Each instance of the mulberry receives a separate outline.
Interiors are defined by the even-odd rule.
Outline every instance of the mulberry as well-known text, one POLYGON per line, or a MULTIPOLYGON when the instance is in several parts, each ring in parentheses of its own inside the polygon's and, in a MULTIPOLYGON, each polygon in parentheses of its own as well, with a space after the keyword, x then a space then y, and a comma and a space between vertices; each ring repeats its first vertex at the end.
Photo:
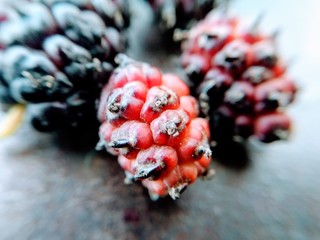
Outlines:
POLYGON ((245 27, 241 20, 214 11, 210 13, 187 33, 187 37, 182 43, 182 52, 181 63, 192 84, 193 93, 199 98, 201 110, 205 115, 209 117, 212 134, 212 140, 216 142, 231 141, 235 138, 246 139, 253 136, 263 142, 270 142, 288 137, 291 127, 291 121, 284 111, 287 106, 294 100, 297 88, 294 82, 286 73, 286 67, 278 52, 274 36, 261 33, 256 27, 245 27))
POLYGON ((32 125, 39 131, 50 131, 74 128, 90 123, 97 123, 96 114, 96 103, 102 87, 108 79, 115 65, 114 58, 117 53, 124 51, 126 46, 124 32, 129 23, 129 14, 126 0, 100 0, 96 1, 52 0, 24 1, 1 1, 0 14, 0 102, 12 104, 16 103, 27 104, 32 125))
POLYGON ((160 70, 145 63, 134 61, 123 55, 119 55, 120 66, 116 69, 103 89, 99 106, 98 117, 102 123, 99 131, 100 141, 97 147, 106 148, 109 152, 118 156, 118 162, 125 171, 127 176, 127 182, 134 180, 140 181, 149 191, 151 197, 155 199, 169 194, 174 199, 178 198, 182 191, 199 177, 210 174, 209 167, 211 160, 211 153, 208 141, 210 133, 208 123, 205 119, 198 117, 199 111, 195 98, 189 95, 189 88, 180 78, 173 74, 162 74, 160 70))

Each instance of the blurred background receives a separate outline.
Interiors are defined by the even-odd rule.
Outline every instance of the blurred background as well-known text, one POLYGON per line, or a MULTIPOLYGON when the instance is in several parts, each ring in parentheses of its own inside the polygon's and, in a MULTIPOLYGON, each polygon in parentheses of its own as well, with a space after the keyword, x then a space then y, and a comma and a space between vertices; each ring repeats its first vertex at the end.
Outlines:
MULTIPOLYGON (((230 5, 230 12, 249 21, 264 13, 261 29, 271 32, 275 29, 279 29, 278 43, 281 54, 291 62, 289 73, 296 81, 300 88, 296 101, 289 108, 289 114, 294 120, 294 130, 289 140, 265 145, 250 141, 246 150, 242 146, 237 146, 225 154, 225 161, 212 163, 217 172, 214 179, 207 181, 198 181, 184 193, 178 201, 163 199, 157 202, 150 201, 146 192, 137 184, 128 186, 123 183, 124 174, 118 165, 116 159, 92 150, 93 142, 76 141, 68 136, 60 137, 36 132, 28 124, 24 124, 14 135, 0 141, 0 239, 297 239, 320 239, 320 180, 319 176, 320 164, 320 108, 320 83, 319 79, 320 49, 320 31, 317 24, 320 20, 320 2, 296 0, 261 1, 233 0, 230 5)), ((134 15, 130 32, 131 40, 129 55, 133 57, 159 65, 165 69, 175 71, 176 65, 176 56, 172 53, 149 46, 146 51, 146 29, 153 28, 150 8, 142 1, 132 0, 134 15)), ((0 119, 5 116, 1 111, 0 119)))

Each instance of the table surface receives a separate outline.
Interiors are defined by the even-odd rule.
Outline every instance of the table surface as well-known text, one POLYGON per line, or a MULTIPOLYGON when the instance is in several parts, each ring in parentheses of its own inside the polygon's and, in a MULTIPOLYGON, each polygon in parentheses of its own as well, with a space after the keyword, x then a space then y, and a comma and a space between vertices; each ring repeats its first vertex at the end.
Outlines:
MULTIPOLYGON (((289 141, 264 145, 249 141, 247 151, 240 146, 229 148, 222 161, 213 164, 217 172, 215 178, 209 181, 198 181, 185 192, 179 200, 163 199, 157 202, 150 201, 144 189, 138 184, 128 186, 123 183, 124 174, 113 157, 91 151, 91 144, 82 133, 76 142, 67 136, 60 136, 37 133, 25 123, 16 134, 0 142, 0 239, 320 239, 320 143, 319 139, 320 129, 320 83, 318 71, 320 66, 320 31, 318 25, 320 21, 320 1, 289 0, 267 1, 234 0, 229 10, 241 17, 252 19, 263 11, 265 16, 261 27, 269 31, 280 28, 279 44, 286 59, 293 59, 289 73, 294 77, 301 88, 296 102, 288 109, 295 123, 294 131, 289 141)), ((159 39, 160 35, 150 34, 145 37, 147 28, 151 28, 150 8, 142 12, 136 10, 146 5, 134 0, 135 18, 133 22, 135 31, 129 33, 133 38, 129 54, 139 59, 146 60, 163 67, 167 70, 174 70, 177 63, 173 53, 163 51, 160 45, 149 42, 159 39)))

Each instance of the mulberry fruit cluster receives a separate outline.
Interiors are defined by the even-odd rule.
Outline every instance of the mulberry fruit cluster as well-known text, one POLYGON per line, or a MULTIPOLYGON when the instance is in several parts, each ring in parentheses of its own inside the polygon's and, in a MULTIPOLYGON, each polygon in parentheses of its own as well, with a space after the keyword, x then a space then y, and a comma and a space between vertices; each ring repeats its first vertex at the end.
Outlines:
POLYGON ((149 190, 150 196, 154 199, 168 194, 175 200, 183 190, 201 176, 208 175, 211 158, 211 153, 208 141, 209 137, 209 128, 207 120, 198 117, 199 111, 196 99, 189 95, 189 88, 179 77, 173 74, 164 74, 157 68, 150 65, 132 60, 124 55, 118 55, 120 65, 114 72, 102 92, 98 113, 100 121, 102 122, 99 133, 101 139, 98 147, 106 148, 109 152, 118 156, 118 162, 125 171, 127 176, 127 181, 138 180, 149 190))
POLYGON ((120 33, 128 26, 129 15, 126 0, 90 0, 78 1, 68 0, 64 1, 54 0, 18 0, 0 2, 0 101, 6 103, 17 103, 26 104, 30 107, 31 122, 35 128, 41 131, 51 131, 63 128, 71 128, 83 126, 89 122, 97 122, 96 115, 96 101, 99 96, 101 88, 108 78, 114 67, 114 58, 118 52, 122 52, 125 48, 124 35, 120 33))
POLYGON ((267 143, 288 137, 291 127, 291 120, 284 112, 285 108, 294 100, 297 88, 293 81, 286 73, 286 65, 278 54, 275 36, 261 33, 258 29, 256 24, 247 28, 240 20, 215 11, 210 13, 187 33, 182 44, 182 55, 181 59, 182 65, 189 78, 193 88, 193 92, 199 99, 202 112, 209 117, 212 139, 215 143, 230 141, 237 139, 246 139, 253 136, 263 142, 267 143))
POLYGON ((129 0, 0 0, 0 103, 17 104, 13 115, 20 115, 22 106, 27 104, 32 125, 38 130, 46 132, 64 129, 82 129, 100 123, 98 149, 105 149, 110 153, 117 156, 120 165, 126 173, 126 182, 139 181, 147 188, 152 199, 169 195, 176 200, 184 189, 201 177, 209 177, 214 173, 210 168, 212 143, 224 143, 253 136, 263 142, 267 143, 288 137, 291 129, 291 121, 284 111, 295 98, 297 87, 287 73, 286 65, 278 54, 275 36, 261 33, 256 26, 246 27, 239 19, 216 12, 211 12, 202 20, 195 24, 197 20, 201 19, 213 8, 214 0, 149 0, 162 29, 171 38, 182 38, 182 66, 188 77, 191 88, 176 75, 162 72, 149 64, 133 60, 122 54, 127 46, 125 30, 129 25, 129 0), (175 30, 188 28, 194 25, 188 32, 175 30))

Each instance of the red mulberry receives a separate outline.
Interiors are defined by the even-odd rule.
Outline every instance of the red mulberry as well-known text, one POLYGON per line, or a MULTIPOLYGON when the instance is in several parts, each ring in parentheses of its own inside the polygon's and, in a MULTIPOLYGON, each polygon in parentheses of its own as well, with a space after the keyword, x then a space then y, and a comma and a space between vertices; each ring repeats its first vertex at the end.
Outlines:
POLYGON ((147 64, 134 61, 120 54, 121 65, 114 72, 102 93, 99 106, 99 118, 102 122, 100 129, 100 139, 99 147, 104 146, 110 153, 118 155, 119 163, 126 173, 127 181, 134 180, 142 181, 143 185, 148 188, 151 197, 164 196, 168 194, 174 199, 178 198, 181 192, 199 177, 208 174, 211 160, 211 153, 208 141, 209 133, 207 120, 198 117, 198 108, 195 98, 189 95, 189 90, 186 84, 178 77, 172 74, 162 74, 158 69, 147 64))
POLYGON ((284 110, 294 99, 297 89, 296 85, 286 73, 286 68, 281 58, 278 54, 276 42, 273 36, 260 33, 257 28, 248 28, 243 26, 242 22, 238 18, 226 16, 217 12, 211 12, 187 33, 187 38, 182 43, 182 55, 181 59, 182 65, 191 81, 193 93, 199 97, 201 111, 209 117, 213 140, 217 142, 226 141, 232 141, 235 136, 244 139, 254 136, 263 142, 270 142, 287 137, 291 127, 291 120, 285 115, 284 110))

